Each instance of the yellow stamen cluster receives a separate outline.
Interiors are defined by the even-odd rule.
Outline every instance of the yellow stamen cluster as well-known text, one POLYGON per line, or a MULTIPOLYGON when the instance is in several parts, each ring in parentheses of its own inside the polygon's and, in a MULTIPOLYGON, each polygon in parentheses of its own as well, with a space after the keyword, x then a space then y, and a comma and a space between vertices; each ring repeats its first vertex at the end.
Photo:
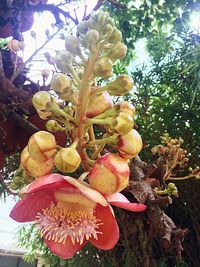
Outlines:
POLYGON ((61 243, 64 245, 68 237, 70 237, 73 244, 76 242, 82 244, 85 237, 87 241, 92 237, 98 239, 97 234, 103 234, 97 230, 102 223, 92 214, 85 211, 79 210, 74 211, 63 208, 56 206, 50 206, 42 211, 42 213, 38 213, 36 220, 36 222, 40 228, 41 236, 43 236, 48 240, 52 240, 57 243, 61 243))

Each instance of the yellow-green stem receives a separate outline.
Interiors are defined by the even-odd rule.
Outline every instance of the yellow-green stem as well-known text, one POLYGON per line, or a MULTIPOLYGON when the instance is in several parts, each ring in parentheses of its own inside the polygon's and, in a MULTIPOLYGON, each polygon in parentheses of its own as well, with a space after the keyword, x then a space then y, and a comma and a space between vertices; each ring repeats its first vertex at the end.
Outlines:
POLYGON ((77 149, 82 159, 88 161, 89 159, 86 152, 83 152, 84 137, 85 131, 85 126, 87 127, 85 122, 86 118, 86 114, 89 98, 90 93, 91 91, 91 87, 88 81, 89 78, 92 74, 95 62, 98 55, 99 49, 99 47, 97 47, 96 51, 90 54, 87 64, 85 68, 79 88, 78 103, 77 109, 75 113, 75 123, 77 126, 74 131, 73 134, 73 139, 78 138, 79 142, 78 141, 77 149))

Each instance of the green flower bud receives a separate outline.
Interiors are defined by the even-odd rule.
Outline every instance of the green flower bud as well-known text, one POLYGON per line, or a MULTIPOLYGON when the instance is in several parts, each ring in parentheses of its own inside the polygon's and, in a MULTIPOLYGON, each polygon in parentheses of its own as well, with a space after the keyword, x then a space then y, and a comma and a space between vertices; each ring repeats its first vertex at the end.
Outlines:
POLYGON ((71 81, 68 76, 62 73, 58 73, 54 75, 51 80, 50 84, 53 90, 57 93, 65 93, 70 90, 71 82, 71 81))
POLYGON ((97 60, 94 66, 94 70, 93 71, 94 75, 98 77, 107 78, 111 76, 113 72, 112 68, 113 64, 111 60, 107 57, 103 57, 105 58, 101 58, 97 60))
POLYGON ((109 52, 108 55, 109 59, 110 57, 114 62, 117 59, 123 59, 126 55, 127 50, 127 46, 124 44, 120 42, 119 42, 115 44, 109 52))
POLYGON ((79 55, 81 54, 81 50, 80 43, 78 37, 70 36, 68 36, 65 40, 65 46, 66 50, 75 55, 79 55))
POLYGON ((130 76, 126 75, 120 75, 112 82, 107 86, 107 89, 111 95, 113 95, 118 96, 123 95, 127 93, 132 89, 133 85, 133 80, 130 76))
POLYGON ((109 13, 104 11, 101 11, 95 14, 97 14, 97 22, 100 27, 104 26, 110 16, 110 14, 109 13))
POLYGON ((53 102, 55 102, 54 98, 51 96, 49 92, 44 91, 41 91, 37 92, 37 93, 33 95, 32 101, 33 105, 36 109, 38 111, 48 111, 48 106, 53 102))
POLYGON ((113 27, 109 24, 108 24, 106 25, 105 25, 104 29, 103 27, 102 35, 104 39, 108 39, 111 35, 113 31, 113 27))
POLYGON ((110 43, 119 42, 122 40, 122 35, 121 31, 116 28, 114 28, 110 37, 108 40, 110 43))
POLYGON ((118 133, 122 135, 124 135, 131 131, 132 127, 133 129, 134 123, 133 119, 129 114, 122 112, 120 112, 118 116, 114 119, 114 121, 112 125, 113 127, 117 132, 118 133))
POLYGON ((55 132, 61 130, 62 127, 57 121, 53 120, 48 120, 46 124, 46 129, 50 132, 55 132))

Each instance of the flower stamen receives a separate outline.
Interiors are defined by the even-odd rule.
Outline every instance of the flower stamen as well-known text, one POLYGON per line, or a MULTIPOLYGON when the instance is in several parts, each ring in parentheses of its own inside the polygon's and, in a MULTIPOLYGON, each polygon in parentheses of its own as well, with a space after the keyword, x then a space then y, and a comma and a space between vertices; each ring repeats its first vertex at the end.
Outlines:
POLYGON ((55 206, 51 206, 45 209, 44 209, 42 213, 38 213, 36 219, 36 223, 40 229, 41 236, 45 236, 45 239, 55 241, 53 242, 65 244, 67 237, 70 237, 74 246, 76 242, 83 245, 84 237, 87 241, 92 237, 98 240, 98 235, 103 233, 97 230, 102 223, 92 213, 85 210, 77 210, 73 211, 62 207, 55 206))

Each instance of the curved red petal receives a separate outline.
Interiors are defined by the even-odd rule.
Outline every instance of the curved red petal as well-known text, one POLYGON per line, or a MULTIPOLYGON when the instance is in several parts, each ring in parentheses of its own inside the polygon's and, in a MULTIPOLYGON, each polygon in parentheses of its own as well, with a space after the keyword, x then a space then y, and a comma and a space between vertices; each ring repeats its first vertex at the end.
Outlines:
POLYGON ((83 246, 87 243, 86 241, 82 244, 80 245, 79 243, 75 242, 74 246, 73 244, 70 237, 67 237, 65 244, 59 243, 52 240, 45 239, 45 237, 44 236, 44 241, 50 250, 55 254, 60 257, 64 259, 68 259, 74 257, 77 252, 81 250, 83 246))
POLYGON ((13 208, 10 213, 10 217, 16 221, 21 222, 27 222, 34 221, 37 214, 39 212, 51 205, 51 203, 55 201, 54 198, 53 192, 49 191, 42 191, 30 194, 23 198, 18 202, 16 204, 13 208))
POLYGON ((103 250, 108 250, 113 248, 116 244, 119 238, 119 228, 116 220, 112 213, 111 208, 110 206, 104 207, 97 205, 95 210, 97 211, 94 214, 98 220, 99 218, 101 223, 103 224, 99 226, 98 231, 102 233, 103 234, 97 234, 98 238, 99 239, 90 238, 90 242, 96 247, 103 250))
POLYGON ((59 174, 53 173, 54 174, 47 175, 40 177, 35 180, 28 186, 26 191, 22 193, 31 193, 40 190, 48 189, 48 190, 52 189, 56 189, 60 188, 65 187, 75 188, 75 186, 74 186, 69 183, 64 179, 63 180, 63 176, 59 174))
POLYGON ((107 196, 106 197, 107 201, 112 205, 125 209, 131 211, 137 212, 141 212, 147 209, 146 205, 139 203, 130 203, 130 202, 123 194, 119 193, 117 193, 107 196))
POLYGON ((121 208, 124 209, 131 211, 137 212, 141 212, 146 210, 147 206, 143 204, 137 203, 132 203, 128 202, 130 203, 120 202, 109 202, 110 204, 121 208))

